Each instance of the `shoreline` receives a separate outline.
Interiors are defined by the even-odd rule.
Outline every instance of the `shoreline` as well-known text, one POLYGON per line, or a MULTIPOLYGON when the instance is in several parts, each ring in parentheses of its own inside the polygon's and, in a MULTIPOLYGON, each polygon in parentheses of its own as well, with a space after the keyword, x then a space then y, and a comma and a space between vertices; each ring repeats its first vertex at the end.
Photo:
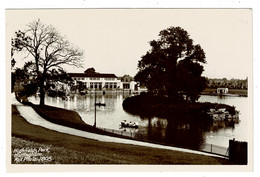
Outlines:
POLYGON ((211 93, 205 92, 200 94, 203 95, 214 96, 223 97, 249 97, 247 95, 239 94, 223 94, 211 93))
MULTIPOLYGON (((25 104, 30 106, 42 117, 48 121, 52 122, 53 123, 65 126, 78 129, 79 130, 86 131, 103 135, 107 135, 113 137, 117 137, 127 139, 134 140, 142 142, 147 142, 154 143, 162 145, 171 146, 171 145, 164 142, 154 142, 153 140, 135 137, 130 137, 122 133, 116 133, 113 131, 106 131, 105 129, 99 128, 95 128, 92 126, 83 122, 79 115, 77 113, 76 115, 72 112, 77 112, 73 111, 64 109, 46 105, 42 107, 38 105, 35 105, 29 102, 30 103, 25 104), (61 115, 65 115, 68 117, 73 117, 71 118, 67 118, 63 116, 59 116, 61 115)), ((185 108, 184 112, 185 111, 189 110, 190 108, 196 111, 201 110, 201 108, 205 106, 205 104, 209 106, 210 105, 216 105, 213 103, 206 103, 204 104, 198 105, 185 108)), ((197 121, 201 122, 203 125, 209 123, 210 119, 206 118, 205 120, 204 116, 202 119, 191 119, 192 122, 197 121)), ((207 153, 212 154, 212 152, 205 151, 202 149, 191 148, 183 146, 175 146, 178 147, 182 147, 186 149, 189 149, 207 153)), ((185 105, 180 105, 183 107, 187 106, 187 104, 183 104, 185 105)), ((165 107, 160 107, 164 109, 165 111, 165 107)), ((221 156, 223 155, 221 154, 217 154, 221 156)), ((171 107, 169 108, 175 108, 173 107, 175 106, 171 107)), ((166 110, 168 109, 167 107, 166 110)))
MULTIPOLYGON (((85 152, 84 147, 82 150, 81 144, 85 142, 90 143, 89 146, 93 143, 98 145, 93 147, 91 151, 87 150, 88 155, 90 151, 95 156, 102 159, 98 162, 94 161, 91 163, 104 164, 108 162, 99 155, 99 151, 103 153, 104 144, 107 148, 111 146, 110 150, 106 150, 106 157, 110 156, 110 153, 114 158, 115 148, 121 149, 121 151, 123 147, 124 151, 116 154, 120 155, 115 159, 110 157, 112 163, 116 164, 120 163, 127 164, 141 164, 145 163, 158 164, 201 164, 228 164, 233 163, 221 158, 207 157, 201 153, 201 155, 197 154, 193 154, 182 152, 177 152, 173 153, 169 151, 168 155, 166 154, 168 160, 166 162, 158 161, 160 159, 165 157, 159 157, 164 155, 160 152, 164 151, 167 152, 171 149, 180 149, 178 148, 171 148, 169 147, 164 150, 160 150, 156 148, 148 151, 145 150, 144 152, 149 154, 151 150, 154 153, 152 159, 151 157, 145 160, 146 162, 143 161, 141 157, 137 156, 133 154, 132 155, 137 158, 141 158, 140 160, 131 160, 132 158, 129 159, 128 155, 129 155, 126 151, 132 152, 132 148, 136 148, 140 150, 149 148, 151 147, 136 146, 131 143, 128 145, 124 143, 122 144, 118 142, 114 145, 109 142, 101 142, 93 140, 84 139, 84 141, 78 144, 76 139, 70 143, 77 143, 76 145, 70 144, 71 147, 68 150, 72 148, 80 152, 85 152), (220 160, 218 161, 212 160, 215 162, 208 161, 204 162, 203 158, 215 158, 220 160), (125 156, 124 159, 128 162, 120 162, 121 156, 125 156), (195 161, 191 160, 196 156, 198 156, 195 161), (181 156, 176 159, 174 158, 180 155, 181 156)), ((62 147, 69 145, 65 142, 70 141, 70 137, 79 139, 83 139, 79 137, 75 137, 75 138, 70 135, 62 134, 54 132, 50 135, 48 132, 53 130, 48 130, 46 133, 50 136, 45 136, 41 133, 47 131, 45 128, 38 128, 36 129, 32 127, 36 125, 28 124, 30 123, 25 121, 18 123, 20 121, 20 117, 19 120, 13 121, 12 137, 16 135, 19 137, 31 140, 36 140, 40 142, 50 143, 62 147), (23 126, 23 130, 21 130, 21 124, 25 124, 23 126), (29 133, 33 130, 33 134, 29 133), (52 139, 52 136, 57 137, 52 139), (63 140, 66 136, 66 141, 63 140), (60 146, 60 143, 65 144, 60 146)), ((144 142, 142 142, 138 144, 148 144, 144 142)), ((155 145, 159 147, 165 147, 160 145, 155 145)), ((186 152, 194 152, 188 150, 186 152)), ((129 140, 123 140, 128 142, 129 140)), ((81 160, 80 163, 84 163, 81 160)), ((141 156, 145 156, 144 154, 141 156)))
POLYGON ((220 94, 216 93, 216 88, 207 88, 201 92, 201 95, 219 96, 222 97, 220 96, 235 97, 248 97, 248 90, 236 89, 230 89, 229 88, 228 93, 226 93, 220 94))

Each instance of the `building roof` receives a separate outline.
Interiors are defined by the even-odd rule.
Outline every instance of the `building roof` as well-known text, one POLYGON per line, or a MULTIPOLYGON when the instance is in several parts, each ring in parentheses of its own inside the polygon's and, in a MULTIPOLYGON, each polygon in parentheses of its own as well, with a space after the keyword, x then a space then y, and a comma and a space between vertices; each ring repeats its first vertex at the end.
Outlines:
POLYGON ((116 78, 118 77, 114 74, 96 73, 70 73, 68 74, 72 77, 90 77, 105 78, 116 78))
POLYGON ((119 77, 117 78, 123 82, 129 82, 134 81, 134 78, 128 75, 123 75, 125 76, 119 77))

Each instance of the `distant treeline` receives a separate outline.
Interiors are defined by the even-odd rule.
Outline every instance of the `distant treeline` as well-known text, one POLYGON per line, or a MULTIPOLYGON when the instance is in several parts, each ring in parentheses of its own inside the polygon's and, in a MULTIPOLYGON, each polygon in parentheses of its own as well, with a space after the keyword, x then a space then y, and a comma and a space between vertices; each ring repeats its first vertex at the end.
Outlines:
POLYGON ((229 79, 229 80, 225 78, 219 79, 215 79, 207 78, 207 87, 210 88, 216 88, 223 87, 231 89, 242 89, 247 90, 248 88, 248 78, 244 79, 245 80, 241 79, 229 79))

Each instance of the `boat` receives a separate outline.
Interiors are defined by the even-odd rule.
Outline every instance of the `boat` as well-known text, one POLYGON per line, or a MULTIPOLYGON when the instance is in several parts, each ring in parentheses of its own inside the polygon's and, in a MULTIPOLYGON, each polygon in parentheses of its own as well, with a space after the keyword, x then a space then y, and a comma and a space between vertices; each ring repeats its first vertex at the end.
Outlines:
POLYGON ((125 120, 121 122, 121 127, 130 128, 138 128, 138 122, 130 122, 132 121, 128 122, 125 120))
POLYGON ((101 102, 94 104, 97 106, 106 106, 106 103, 99 103, 101 102))

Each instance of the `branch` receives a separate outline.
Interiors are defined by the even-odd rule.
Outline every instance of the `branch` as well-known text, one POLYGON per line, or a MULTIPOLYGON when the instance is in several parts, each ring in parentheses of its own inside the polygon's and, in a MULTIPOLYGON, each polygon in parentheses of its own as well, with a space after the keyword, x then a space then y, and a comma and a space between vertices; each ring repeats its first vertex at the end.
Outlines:
POLYGON ((80 65, 82 62, 81 53, 76 53, 76 54, 68 56, 68 57, 54 60, 51 62, 54 64, 50 64, 48 67, 48 69, 52 67, 56 67, 60 65, 64 64, 77 67, 81 67, 81 65, 80 65))

